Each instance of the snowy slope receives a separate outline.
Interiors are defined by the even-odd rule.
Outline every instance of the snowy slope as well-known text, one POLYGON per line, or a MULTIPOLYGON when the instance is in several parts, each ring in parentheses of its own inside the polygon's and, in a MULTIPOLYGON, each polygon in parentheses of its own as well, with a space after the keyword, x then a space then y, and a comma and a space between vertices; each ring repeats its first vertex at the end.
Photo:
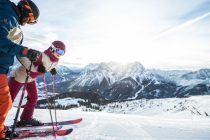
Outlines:
MULTIPOLYGON (((165 107, 172 106, 177 102, 177 104, 179 100, 175 101, 170 99, 165 99, 165 101, 157 101, 153 100, 154 103, 151 105, 151 101, 144 105, 152 107, 150 109, 145 106, 143 111, 149 111, 146 113, 137 112, 134 110, 126 113, 129 114, 121 114, 124 112, 112 113, 107 113, 106 111, 100 112, 84 112, 79 109, 69 110, 59 110, 57 114, 58 114, 58 120, 66 120, 81 117, 84 119, 79 125, 64 126, 74 128, 73 133, 65 137, 57 137, 58 140, 210 140, 210 118, 194 114, 189 115, 189 111, 159 111, 162 109, 157 109, 155 104, 158 104, 159 102, 168 103, 160 107, 164 110, 165 107)), ((198 97, 193 97, 188 99, 188 105, 192 105, 196 107, 200 110, 210 113, 210 96, 200 96, 198 97)), ((35 117, 40 120, 45 121, 50 121, 49 111, 44 109, 43 110, 37 109, 35 111, 35 117)), ((6 122, 7 125, 12 124, 16 108, 13 108, 6 122)), ((51 136, 46 138, 37 138, 43 140, 48 139, 53 139, 51 136)), ((32 138, 28 140, 38 140, 36 138, 32 138)), ((138 109, 137 105, 134 109, 138 109)))
POLYGON ((166 115, 170 115, 172 117, 183 116, 181 117, 188 118, 192 116, 203 116, 210 117, 210 96, 193 96, 189 98, 177 98, 159 99, 155 99, 149 100, 145 99, 139 100, 129 101, 118 103, 113 103, 109 104, 105 107, 104 111, 112 113, 135 114, 138 115, 148 116, 149 115, 153 115, 161 117, 166 115))
MULTIPOLYGON (((57 137, 58 140, 170 140, 210 140, 210 122, 209 118, 192 118, 184 119, 179 117, 175 118, 170 118, 168 117, 162 118, 150 116, 130 115, 124 115, 104 113, 100 113, 73 111, 59 111, 58 118, 65 120, 71 118, 75 118, 82 117, 84 121, 79 124, 70 126, 74 129, 73 133, 68 136, 64 137, 57 137)), ((48 110, 36 110, 36 117, 42 120, 50 120, 48 110), (44 117, 43 114, 47 114, 44 117)), ((46 138, 38 138, 40 140, 48 139, 53 139, 51 136, 46 138)), ((30 140, 37 140, 37 138, 31 138, 30 140)), ((11 116, 9 119, 12 120, 11 116)))

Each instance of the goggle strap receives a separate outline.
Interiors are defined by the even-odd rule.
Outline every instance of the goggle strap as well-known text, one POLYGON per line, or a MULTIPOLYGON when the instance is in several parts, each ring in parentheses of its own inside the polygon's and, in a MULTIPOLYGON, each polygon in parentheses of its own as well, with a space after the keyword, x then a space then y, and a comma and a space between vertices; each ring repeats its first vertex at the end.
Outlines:
POLYGON ((54 51, 57 49, 52 43, 51 46, 54 51))

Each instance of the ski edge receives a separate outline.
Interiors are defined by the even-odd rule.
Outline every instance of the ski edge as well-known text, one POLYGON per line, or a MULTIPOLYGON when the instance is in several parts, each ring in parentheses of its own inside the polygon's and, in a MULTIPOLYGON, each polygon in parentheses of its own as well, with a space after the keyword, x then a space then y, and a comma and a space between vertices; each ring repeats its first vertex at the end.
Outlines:
POLYGON ((32 138, 36 137, 37 138, 46 137, 53 136, 51 137, 60 136, 65 136, 71 134, 73 130, 73 128, 69 128, 69 129, 56 130, 54 135, 54 131, 53 130, 45 132, 37 132, 29 133, 31 132, 26 132, 26 134, 19 137, 12 139, 15 140, 19 140, 27 138, 32 138))

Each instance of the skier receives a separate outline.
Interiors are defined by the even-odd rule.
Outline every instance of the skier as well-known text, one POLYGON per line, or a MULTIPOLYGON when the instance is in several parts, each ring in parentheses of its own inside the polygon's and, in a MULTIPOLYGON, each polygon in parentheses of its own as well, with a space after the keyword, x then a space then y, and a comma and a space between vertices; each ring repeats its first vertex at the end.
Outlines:
POLYGON ((11 97, 9 92, 9 88, 7 78, 7 74, 9 70, 9 67, 13 65, 15 55, 25 57, 32 61, 36 60, 40 54, 40 52, 32 49, 30 49, 27 47, 22 46, 23 34, 20 28, 20 25, 31 24, 32 24, 36 23, 37 19, 39 16, 39 10, 37 6, 30 0, 23 0, 19 1, 17 5, 12 2, 8 0, 0 0, 0 140, 6 140, 6 134, 8 134, 9 135, 7 130, 4 125, 4 123, 8 113, 12 106, 12 102, 11 97))
POLYGON ((34 126, 38 126, 42 125, 42 123, 36 119, 33 118, 34 109, 36 105, 38 96, 35 79, 39 76, 43 76, 46 72, 50 71, 51 74, 54 75, 57 73, 55 66, 58 64, 59 58, 65 54, 65 46, 63 42, 59 41, 54 41, 49 48, 42 53, 41 54, 37 61, 33 62, 32 65, 30 73, 29 71, 29 76, 28 81, 26 84, 25 81, 27 74, 28 69, 31 62, 28 58, 20 57, 18 57, 18 59, 22 65, 18 67, 12 71, 12 75, 9 79, 9 84, 12 101, 14 101, 14 100, 20 89, 24 84, 28 93, 27 102, 21 115, 20 119, 21 120, 17 122, 17 127, 20 126, 24 126, 29 125, 34 126))

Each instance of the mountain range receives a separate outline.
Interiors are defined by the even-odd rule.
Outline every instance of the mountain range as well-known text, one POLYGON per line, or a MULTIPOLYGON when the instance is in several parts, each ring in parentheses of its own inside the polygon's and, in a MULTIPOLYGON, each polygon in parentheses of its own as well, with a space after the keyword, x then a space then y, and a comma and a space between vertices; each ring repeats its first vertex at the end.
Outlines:
MULTIPOLYGON (((149 99, 158 98, 185 97, 188 97, 194 95, 205 95, 210 93, 209 89, 210 75, 210 69, 201 69, 196 71, 182 70, 167 70, 146 69, 140 62, 135 62, 124 65, 118 64, 120 63, 110 62, 111 63, 106 63, 90 64, 83 68, 74 69, 61 65, 57 67, 58 73, 55 77, 55 88, 57 93, 69 93, 74 92, 95 93, 106 100, 117 101, 132 100, 145 98, 149 99)), ((48 84, 48 90, 52 91, 52 77, 48 72, 46 75, 46 80, 48 84)), ((43 79, 42 77, 37 80, 40 90, 44 90, 43 85, 43 79)))

